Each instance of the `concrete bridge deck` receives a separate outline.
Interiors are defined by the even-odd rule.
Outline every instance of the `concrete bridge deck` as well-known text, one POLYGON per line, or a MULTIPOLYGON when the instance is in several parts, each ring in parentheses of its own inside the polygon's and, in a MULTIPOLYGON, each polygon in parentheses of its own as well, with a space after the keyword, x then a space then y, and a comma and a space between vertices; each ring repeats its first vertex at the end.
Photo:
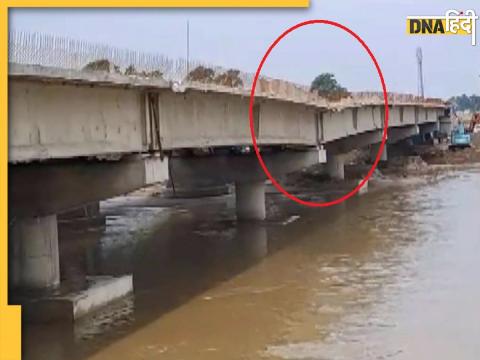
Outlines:
MULTIPOLYGON (((38 160, 146 152, 156 150, 251 145, 248 115, 249 89, 198 83, 176 84, 157 79, 98 72, 76 71, 25 65, 11 64, 9 72, 10 125, 9 134, 9 161, 14 163, 38 160)), ((314 146, 383 128, 384 108, 383 95, 375 93, 361 93, 337 102, 331 102, 296 85, 287 82, 260 79, 256 88, 255 125, 259 145, 291 145, 314 146)), ((390 117, 389 124, 391 128, 412 126, 437 122, 447 106, 440 100, 423 100, 410 95, 389 94, 390 117)))

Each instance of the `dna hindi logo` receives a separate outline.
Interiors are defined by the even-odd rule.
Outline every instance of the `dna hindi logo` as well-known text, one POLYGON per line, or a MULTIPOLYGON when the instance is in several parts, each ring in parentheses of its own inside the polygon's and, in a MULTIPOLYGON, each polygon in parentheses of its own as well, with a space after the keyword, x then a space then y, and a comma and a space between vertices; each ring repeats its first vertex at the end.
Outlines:
POLYGON ((448 10, 444 16, 407 16, 407 34, 414 35, 471 35, 471 45, 476 46, 476 23, 479 17, 476 14, 474 10, 459 11, 455 10, 448 10))

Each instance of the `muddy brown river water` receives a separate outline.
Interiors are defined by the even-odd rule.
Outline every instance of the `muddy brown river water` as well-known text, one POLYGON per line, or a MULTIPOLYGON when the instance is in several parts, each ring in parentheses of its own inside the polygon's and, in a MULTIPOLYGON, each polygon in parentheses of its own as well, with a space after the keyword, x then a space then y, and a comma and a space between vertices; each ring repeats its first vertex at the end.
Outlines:
POLYGON ((62 240, 62 249, 68 249, 84 272, 102 274, 134 274, 134 295, 74 325, 24 325, 24 355, 26 359, 262 359, 436 359, 480 359, 480 171, 463 170, 440 179, 397 184, 351 200, 346 204, 333 208, 312 210, 297 206, 277 194, 268 196, 269 220, 263 224, 236 224, 232 198, 226 197, 196 200, 166 208, 160 200, 137 197, 112 200, 101 205, 106 219, 106 228, 71 231, 62 240))

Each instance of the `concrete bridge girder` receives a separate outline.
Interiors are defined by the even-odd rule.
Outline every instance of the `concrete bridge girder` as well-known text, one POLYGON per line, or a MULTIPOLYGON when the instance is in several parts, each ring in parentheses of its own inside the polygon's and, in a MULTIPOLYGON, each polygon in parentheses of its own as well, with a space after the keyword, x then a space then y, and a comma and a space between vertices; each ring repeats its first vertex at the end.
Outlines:
MULTIPOLYGON (((323 130, 320 134, 319 142, 324 143, 330 143, 350 137, 354 135, 361 136, 365 133, 371 133, 377 130, 382 130, 384 126, 384 117, 385 115, 383 106, 367 106, 362 107, 345 109, 337 112, 328 112, 323 114, 320 128, 323 130)), ((426 112, 414 106, 392 106, 389 110, 389 128, 413 126, 418 122, 419 112, 425 116, 426 112)), ((429 117, 424 119, 423 122, 427 122, 436 121, 436 110, 428 110, 429 117)))
POLYGON ((400 127, 395 127, 389 128, 387 136, 387 143, 392 144, 396 143, 400 141, 419 134, 419 127, 416 125, 412 125, 408 126, 400 127))
MULTIPOLYGON (((327 143, 325 147, 328 152, 332 154, 344 154, 358 148, 364 148, 371 145, 379 143, 382 141, 383 131, 382 129, 379 130, 366 132, 351 136, 344 137, 344 138, 327 143)), ((437 125, 436 123, 427 123, 419 126, 415 125, 407 125, 399 127, 390 127, 387 132, 387 143, 392 144, 405 139, 419 134, 421 128, 427 130, 436 129, 437 125)))
POLYGON ((138 155, 115 161, 94 161, 80 160, 68 162, 46 163, 41 163, 21 165, 9 165, 9 216, 16 218, 35 217, 61 213, 84 205, 127 193, 154 183, 168 180, 168 159, 155 156, 145 158, 138 155))
MULTIPOLYGON (((217 155, 201 157, 174 157, 170 158, 170 166, 171 180, 176 184, 193 184, 203 183, 207 180, 224 183, 263 181, 267 178, 255 154, 249 154, 247 155, 217 155)), ((325 150, 313 149, 302 151, 284 151, 273 153, 263 153, 262 158, 270 173, 274 176, 290 173, 315 164, 325 161, 325 150)))
MULTIPOLYGON (((248 117, 248 97, 231 94, 194 90, 178 93, 168 89, 147 90, 140 88, 128 88, 80 85, 73 83, 53 83, 13 78, 10 82, 10 98, 9 161, 14 162, 25 162, 42 159, 65 158, 121 153, 143 152, 152 148, 157 149, 159 141, 163 150, 185 148, 250 145, 251 141, 248 117)), ((321 109, 285 100, 257 99, 254 108, 254 126, 259 144, 270 145, 290 144, 312 146, 365 132, 377 130, 383 127, 384 108, 380 105, 368 105, 336 111, 321 109)), ((390 125, 395 127, 436 121, 442 110, 411 105, 399 106, 393 105, 390 110, 390 125)))
POLYGON ((94 156, 98 154, 140 152, 145 149, 144 138, 144 131, 141 119, 142 109, 140 100, 141 94, 132 89, 78 86, 69 86, 22 80, 9 81, 9 161, 26 161, 56 158, 69 158, 79 156, 94 156))
POLYGON ((417 120, 416 124, 417 122, 418 125, 426 123, 434 123, 438 122, 438 120, 444 113, 444 109, 429 108, 419 107, 417 111, 418 113, 417 120))
POLYGON ((375 130, 377 131, 372 131, 358 134, 358 135, 349 136, 338 140, 327 143, 325 146, 326 149, 329 154, 344 154, 349 152, 357 148, 363 148, 373 144, 381 142, 383 133, 383 130, 375 130))
POLYGON ((383 128, 383 121, 382 108, 377 106, 365 106, 367 107, 355 108, 349 108, 338 111, 324 112, 321 119, 321 129, 319 142, 324 143, 328 143, 346 137, 383 128))
MULTIPOLYGON (((259 126, 259 130, 256 134, 260 144, 298 144, 314 146, 317 144, 315 120, 316 110, 310 107, 290 104, 286 102, 265 101, 258 103, 259 109, 258 120, 259 126)), ((249 143, 252 143, 250 138, 249 143)))
POLYGON ((181 94, 166 91, 158 94, 161 142, 163 149, 186 148, 217 146, 228 144, 250 144, 251 140, 248 123, 248 99, 224 94, 219 94, 192 92, 181 94))
MULTIPOLYGON (((30 218, 62 213, 71 209, 126 193, 156 182, 165 181, 169 178, 168 159, 162 161, 159 157, 147 158, 133 156, 119 161, 85 161, 20 165, 10 165, 9 197, 10 201, 9 214, 12 218, 30 218), (34 178, 35 182, 30 181, 34 178)), ((225 183, 243 183, 264 181, 266 176, 261 168, 255 155, 219 156, 170 159, 172 179, 176 184, 201 185, 207 180, 225 183)), ((295 171, 325 161, 325 150, 313 149, 306 151, 289 151, 263 155, 264 162, 271 173, 275 176, 295 171)))
MULTIPOLYGON (((370 151, 370 157, 373 162, 376 159, 383 136, 383 130, 378 130, 367 132, 352 136, 349 136, 342 139, 330 142, 325 145, 327 152, 327 172, 332 178, 339 179, 344 179, 344 170, 345 158, 343 154, 345 154, 355 149, 369 147, 370 151)), ((387 161, 388 157, 388 144, 392 144, 416 135, 419 133, 419 126, 415 125, 409 125, 405 126, 388 128, 387 139, 379 161, 387 161)))

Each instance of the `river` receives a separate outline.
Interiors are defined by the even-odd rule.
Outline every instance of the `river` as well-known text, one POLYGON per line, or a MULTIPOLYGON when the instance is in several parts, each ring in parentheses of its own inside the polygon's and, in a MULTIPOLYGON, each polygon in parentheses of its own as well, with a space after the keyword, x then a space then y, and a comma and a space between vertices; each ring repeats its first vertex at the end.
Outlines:
POLYGON ((232 197, 222 197, 181 202, 169 207, 154 198, 137 197, 104 202, 102 211, 106 218, 106 228, 90 230, 86 241, 84 231, 76 232, 81 241, 70 241, 87 253, 88 265, 100 274, 134 274, 134 295, 74 325, 25 325, 23 350, 26 359, 311 359, 325 360, 342 359, 480 359, 480 172, 476 170, 461 170, 446 176, 394 184, 328 209, 308 209, 294 204, 280 195, 268 195, 268 221, 261 224, 236 224, 232 197))

